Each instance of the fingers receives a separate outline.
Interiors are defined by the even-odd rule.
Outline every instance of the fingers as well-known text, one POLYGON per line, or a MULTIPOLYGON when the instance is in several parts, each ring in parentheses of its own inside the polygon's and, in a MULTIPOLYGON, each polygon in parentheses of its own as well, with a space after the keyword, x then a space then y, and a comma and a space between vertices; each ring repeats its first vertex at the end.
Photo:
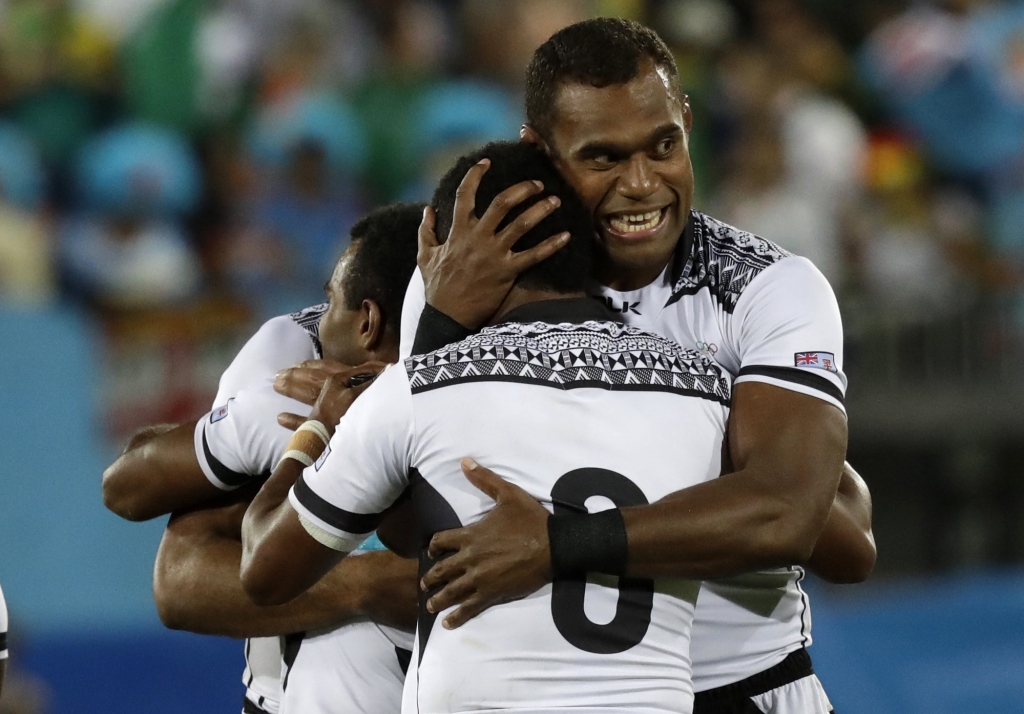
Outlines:
POLYGON ((476 193, 483 176, 491 164, 489 159, 483 159, 469 170, 457 189, 453 217, 453 225, 460 222, 465 224, 475 220, 474 212, 475 208, 476 193))
MULTIPOLYGON (((480 219, 479 228, 486 234, 492 234, 496 232, 498 227, 509 211, 527 199, 543 191, 543 184, 539 181, 524 181, 507 188, 494 198, 480 219)), ((538 205, 547 205, 549 210, 554 208, 546 201, 540 201, 538 205)))
POLYGON ((311 405, 315 403, 327 378, 330 373, 318 368, 308 368, 294 367, 279 371, 274 380, 274 390, 281 394, 306 404, 311 405))
POLYGON ((452 630, 459 627, 480 614, 484 611, 489 608, 491 604, 483 597, 478 594, 468 598, 451 614, 443 620, 442 625, 445 629, 452 630))
POLYGON ((279 425, 290 430, 294 431, 306 421, 306 418, 292 413, 280 413, 277 418, 279 425))
POLYGON ((436 248, 438 244, 435 233, 436 218, 433 209, 428 205, 424 210, 422 220, 418 232, 418 254, 417 258, 418 262, 426 259, 427 254, 432 248, 436 248))
POLYGON ((427 600, 426 608, 429 613, 438 613, 459 604, 475 594, 475 589, 468 577, 460 577, 450 582, 440 591, 427 600))
POLYGON ((479 465, 472 458, 464 457, 461 463, 462 469, 468 480, 477 488, 497 502, 501 500, 501 496, 507 494, 509 490, 514 487, 492 471, 479 465))
POLYGON ((536 203, 525 211, 510 223, 496 236, 506 249, 511 250, 517 241, 530 230, 536 226, 560 206, 561 200, 556 196, 551 196, 536 203))
POLYGON ((333 373, 343 371, 350 368, 350 366, 332 360, 324 359, 316 359, 312 360, 307 360, 300 363, 291 369, 298 369, 298 368, 323 371, 329 373, 333 373))
POLYGON ((513 254, 510 260, 515 271, 519 273, 545 260, 569 243, 570 233, 564 232, 547 239, 533 248, 513 254))
POLYGON ((465 534, 466 528, 456 528, 435 533, 430 542, 428 548, 428 556, 436 560, 441 558, 445 553, 459 550, 465 540, 465 534))
POLYGON ((447 585, 453 580, 463 575, 465 571, 464 558, 460 558, 458 552, 446 558, 442 559, 435 563, 420 579, 420 587, 425 593, 447 585))

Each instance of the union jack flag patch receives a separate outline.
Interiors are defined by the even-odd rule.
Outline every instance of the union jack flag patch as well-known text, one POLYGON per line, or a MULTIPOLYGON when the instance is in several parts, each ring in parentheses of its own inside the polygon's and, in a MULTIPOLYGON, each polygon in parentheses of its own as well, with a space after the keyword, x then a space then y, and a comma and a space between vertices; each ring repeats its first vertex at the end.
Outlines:
POLYGON ((825 352, 804 352, 795 354, 795 367, 805 368, 821 369, 835 373, 838 373, 834 355, 833 353, 825 352))
POLYGON ((210 418, 210 423, 212 424, 217 422, 221 420, 227 416, 229 408, 230 399, 228 403, 216 409, 211 413, 210 418))

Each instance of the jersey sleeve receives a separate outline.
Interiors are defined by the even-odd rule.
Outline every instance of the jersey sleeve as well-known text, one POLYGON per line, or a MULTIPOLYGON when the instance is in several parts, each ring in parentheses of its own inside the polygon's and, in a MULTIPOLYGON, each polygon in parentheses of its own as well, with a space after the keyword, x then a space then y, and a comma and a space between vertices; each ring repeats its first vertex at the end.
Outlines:
POLYGON ((269 320, 248 340, 222 375, 213 407, 223 405, 242 390, 269 377, 273 377, 280 370, 317 357, 314 345, 308 333, 287 314, 269 320))
POLYGON ((404 298, 400 329, 400 345, 399 350, 400 362, 411 356, 420 319, 426 305, 425 294, 425 285, 418 266, 414 271, 404 298))
POLYGON ((829 283, 808 259, 794 256, 783 260, 766 269, 751 282, 737 303, 734 316, 740 367, 735 383, 758 381, 817 397, 845 411, 844 401, 847 381, 843 370, 843 329, 837 301, 829 283))
POLYGON ((272 379, 267 379, 239 392, 236 396, 206 415, 197 422, 194 439, 196 456, 205 475, 217 487, 223 490, 235 489, 255 478, 269 476, 284 453, 293 432, 277 424, 277 415, 283 411, 305 416, 312 410, 309 406, 274 392, 272 379))
POLYGON ((0 661, 8 658, 7 638, 8 626, 8 612, 2 589, 0 589, 0 661))
POLYGON ((289 499, 303 525, 313 538, 336 550, 348 552, 358 547, 379 525, 384 511, 393 504, 408 486, 413 436, 413 418, 410 389, 404 367, 400 363, 385 370, 365 393, 359 397, 341 421, 327 449, 317 462, 305 470, 290 492, 289 499))

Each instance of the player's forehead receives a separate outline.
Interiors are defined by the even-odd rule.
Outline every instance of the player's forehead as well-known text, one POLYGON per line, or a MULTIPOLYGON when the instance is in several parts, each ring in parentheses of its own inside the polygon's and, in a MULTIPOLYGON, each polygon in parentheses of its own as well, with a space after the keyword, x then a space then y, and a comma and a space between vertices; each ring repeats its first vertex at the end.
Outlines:
POLYGON ((685 130, 685 118, 679 91, 673 85, 674 81, 665 69, 646 62, 637 77, 627 83, 598 87, 576 82, 561 83, 555 96, 551 136, 560 154, 572 153, 589 144, 603 144, 627 146, 639 145, 667 126, 676 125, 681 130, 685 130))
POLYGON ((354 257, 357 250, 359 241, 355 240, 346 248, 336 263, 328 283, 328 290, 334 292, 342 291, 349 274, 354 257))

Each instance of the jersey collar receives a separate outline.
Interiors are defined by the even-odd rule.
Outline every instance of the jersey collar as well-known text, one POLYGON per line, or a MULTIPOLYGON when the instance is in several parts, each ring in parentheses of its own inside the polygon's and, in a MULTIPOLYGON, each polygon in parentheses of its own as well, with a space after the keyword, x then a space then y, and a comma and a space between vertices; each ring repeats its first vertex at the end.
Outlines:
POLYGON ((695 223, 697 219, 696 213, 692 208, 685 228, 676 246, 671 263, 671 267, 669 275, 670 279, 670 284, 674 286, 679 280, 682 275, 692 252, 694 243, 695 223))
POLYGON ((568 323, 580 324, 589 321, 604 321, 621 322, 621 317, 612 311, 602 302, 589 298, 568 298, 538 301, 525 304, 511 310, 503 316, 498 324, 512 322, 523 323, 542 322, 551 324, 568 323))

